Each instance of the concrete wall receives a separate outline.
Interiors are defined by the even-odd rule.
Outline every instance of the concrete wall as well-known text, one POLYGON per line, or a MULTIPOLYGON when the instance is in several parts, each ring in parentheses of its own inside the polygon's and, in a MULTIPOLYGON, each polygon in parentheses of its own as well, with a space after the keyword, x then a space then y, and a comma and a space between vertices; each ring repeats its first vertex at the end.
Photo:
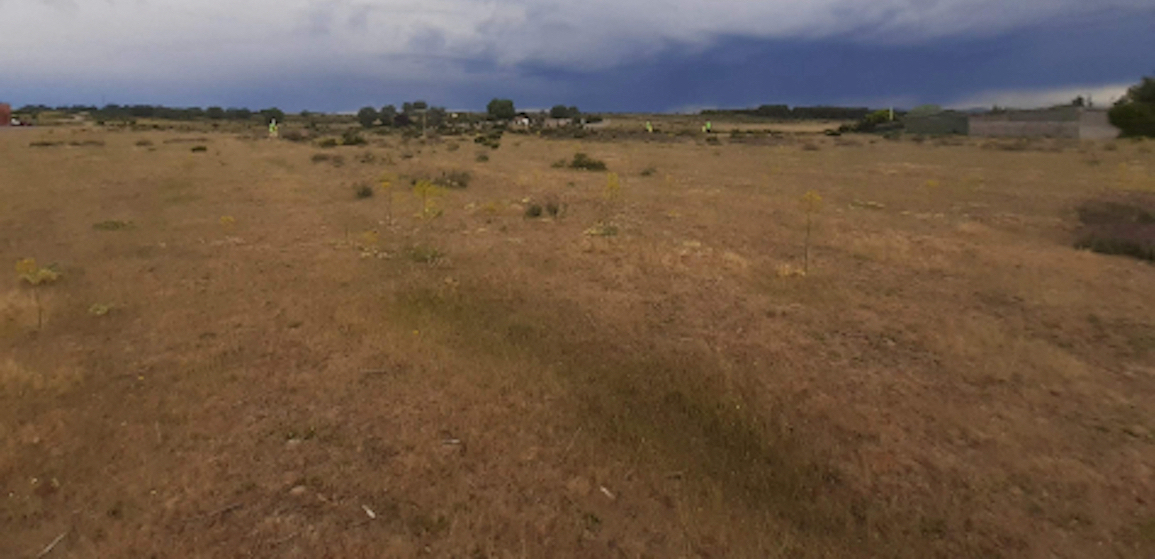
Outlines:
POLYGON ((906 133, 929 135, 947 135, 954 134, 967 135, 969 130, 968 118, 966 114, 945 111, 940 113, 920 116, 908 116, 902 120, 906 133))
POLYGON ((1092 110, 1090 111, 1084 111, 1080 116, 1080 139, 1097 140, 1113 139, 1119 136, 1121 131, 1117 128, 1110 124, 1107 111, 1092 110))
POLYGON ((1085 139, 1108 139, 1116 137, 1119 131, 1109 124, 1106 111, 1084 109, 1076 107, 1063 108, 1034 111, 1012 111, 969 116, 970 135, 984 137, 1017 137, 1085 139))

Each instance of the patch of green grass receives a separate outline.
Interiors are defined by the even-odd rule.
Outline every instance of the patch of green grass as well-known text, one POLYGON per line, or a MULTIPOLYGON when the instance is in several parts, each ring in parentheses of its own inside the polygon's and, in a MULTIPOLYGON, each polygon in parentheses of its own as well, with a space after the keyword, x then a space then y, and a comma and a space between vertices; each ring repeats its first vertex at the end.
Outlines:
POLYGON ((444 253, 436 248, 425 245, 414 245, 405 249, 404 254, 410 260, 417 263, 430 264, 436 262, 444 257, 444 253))
POLYGON ((108 231, 114 231, 128 229, 134 227, 133 222, 121 220, 108 220, 96 223, 92 227, 97 230, 108 231))

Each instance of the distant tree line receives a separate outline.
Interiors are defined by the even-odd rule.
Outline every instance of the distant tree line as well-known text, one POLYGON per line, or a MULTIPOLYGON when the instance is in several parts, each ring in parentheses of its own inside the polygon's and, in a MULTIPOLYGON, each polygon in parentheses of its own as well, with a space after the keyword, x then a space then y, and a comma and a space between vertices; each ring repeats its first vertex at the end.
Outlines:
POLYGON ((831 106, 791 107, 787 105, 762 105, 756 108, 748 109, 731 109, 703 110, 700 114, 704 116, 718 115, 723 116, 732 116, 737 115, 786 120, 861 120, 871 113, 871 109, 864 107, 839 107, 831 106))
POLYGON ((258 116, 265 122, 272 120, 284 121, 285 113, 276 107, 255 111, 245 108, 228 108, 214 107, 202 108, 196 107, 180 108, 157 105, 124 105, 110 104, 102 107, 77 105, 51 107, 46 105, 26 105, 16 112, 35 116, 47 112, 59 112, 69 114, 88 113, 93 119, 102 120, 162 119, 182 121, 205 120, 219 120, 246 121, 258 116))
POLYGON ((394 127, 407 127, 413 125, 422 126, 436 129, 448 123, 452 117, 444 107, 431 106, 423 99, 410 102, 403 102, 400 110, 394 105, 390 104, 379 109, 369 106, 364 107, 359 110, 356 118, 363 127, 370 128, 377 126, 394 127))

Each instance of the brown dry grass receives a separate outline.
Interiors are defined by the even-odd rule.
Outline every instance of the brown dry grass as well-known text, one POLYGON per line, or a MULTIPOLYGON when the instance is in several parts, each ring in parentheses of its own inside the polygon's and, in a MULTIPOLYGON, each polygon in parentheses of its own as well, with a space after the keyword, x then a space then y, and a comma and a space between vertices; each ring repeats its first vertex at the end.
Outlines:
POLYGON ((31 557, 62 532, 55 554, 82 557, 567 557, 1147 557, 1155 553, 1155 300, 1151 265, 1072 249, 1077 204, 1109 187, 1150 188, 1155 162, 1143 145, 1121 144, 1089 166, 1076 145, 990 151, 971 141, 953 145, 787 138, 776 145, 552 141, 510 134, 484 164, 475 161, 478 151, 388 138, 388 146, 336 148, 349 164, 316 165, 311 145, 200 131, 103 132, 74 128, 0 131, 0 264, 28 257, 59 266, 61 281, 41 288, 46 319, 37 333, 31 293, 6 272, 0 306, 0 557, 31 557), (442 217, 422 221, 407 179, 470 171, 471 185, 437 198, 442 217), (810 275, 779 277, 783 265, 801 265, 804 217, 797 200, 809 189, 822 194, 810 275), (622 180, 621 198, 606 199, 606 175, 549 167, 579 151, 604 161, 622 180), (551 199, 565 207, 559 219, 524 219, 524 204, 551 199), (391 174, 391 190, 357 201, 350 186, 377 178, 391 174), (105 232, 92 226, 114 219, 134 226, 105 232), (600 222, 618 231, 611 237, 585 234, 600 222), (209 150, 193 154, 180 139, 193 137, 209 150), (113 306, 105 317, 88 313, 94 302, 113 306), (32 141, 65 141, 57 147, 29 148, 32 141))

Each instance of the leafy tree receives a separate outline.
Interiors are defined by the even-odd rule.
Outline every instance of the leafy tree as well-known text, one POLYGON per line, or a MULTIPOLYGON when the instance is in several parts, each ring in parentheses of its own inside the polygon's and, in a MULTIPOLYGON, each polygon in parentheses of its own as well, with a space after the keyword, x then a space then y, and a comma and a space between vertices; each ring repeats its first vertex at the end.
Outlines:
POLYGON ((413 110, 418 111, 428 110, 428 105, 424 100, 419 100, 412 103, 413 110))
POLYGON ((393 105, 388 105, 380 109, 379 116, 383 124, 387 126, 392 126, 397 115, 397 108, 393 105))
POLYGON ((360 109, 357 114, 357 119, 363 128, 372 128, 379 116, 378 112, 372 107, 367 106, 360 109))
POLYGON ((226 110, 226 118, 233 120, 247 120, 252 118, 252 111, 246 108, 230 108, 226 110))
POLYGON ((1129 137, 1155 137, 1155 78, 1149 77, 1144 77, 1142 82, 1130 88, 1125 96, 1111 108, 1108 114, 1111 123, 1122 131, 1122 136, 1129 137))
POLYGON ((278 108, 272 107, 260 111, 263 122, 268 123, 274 119, 278 122, 283 122, 285 118, 284 112, 278 108))
POLYGON ((513 118, 516 114, 515 106, 513 101, 508 99, 499 99, 495 98, 488 103, 487 108, 487 112, 490 117, 499 120, 508 120, 513 118))
POLYGON ((430 127, 437 128, 441 126, 446 119, 447 112, 444 107, 430 107, 426 114, 426 124, 430 127))
POLYGON ((1070 105, 1076 107, 1086 107, 1086 101, 1082 95, 1076 97, 1071 101, 1070 105))
POLYGON ((414 111, 414 104, 410 102, 404 102, 402 106, 401 112, 404 114, 409 115, 414 111))
POLYGON ((558 119, 565 118, 570 118, 570 113, 569 108, 563 105, 556 105, 552 107, 549 114, 550 118, 558 119))
POLYGON ((220 120, 225 118, 226 114, 224 110, 220 107, 214 107, 206 108, 205 114, 209 119, 216 120, 220 120))

